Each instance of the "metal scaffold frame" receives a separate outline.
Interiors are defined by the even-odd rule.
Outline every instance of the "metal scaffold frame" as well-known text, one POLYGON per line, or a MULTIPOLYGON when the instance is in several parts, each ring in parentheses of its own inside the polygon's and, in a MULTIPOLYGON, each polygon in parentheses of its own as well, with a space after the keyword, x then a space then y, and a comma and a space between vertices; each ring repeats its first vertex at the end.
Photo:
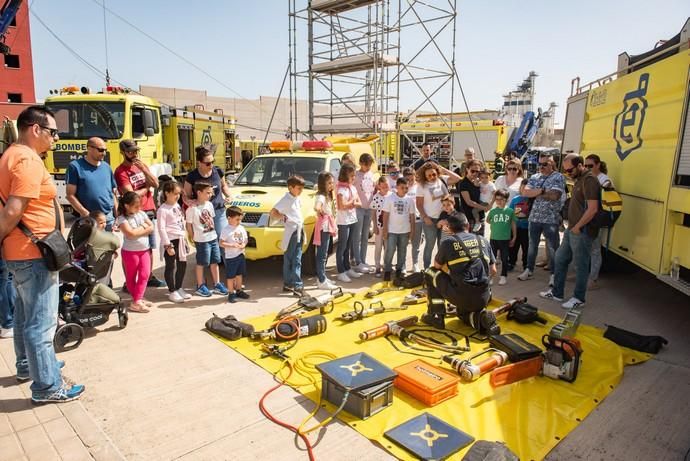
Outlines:
POLYGON ((302 134, 314 139, 317 135, 332 134, 371 134, 380 135, 387 131, 399 130, 399 121, 415 116, 420 111, 434 114, 450 128, 452 123, 453 103, 457 75, 455 69, 456 0, 437 2, 414 0, 306 0, 289 0, 290 95, 292 135, 302 134), (308 99, 307 133, 298 133, 297 98, 299 83, 305 80, 308 99), (306 43, 307 70, 298 68, 298 43, 306 43), (408 98, 405 103, 412 108, 407 114, 400 114, 401 90, 408 98), (444 94, 444 108, 438 102, 442 89, 450 87, 450 98, 444 94), (298 39, 298 31, 306 34, 306 41, 298 39), (405 92, 407 86, 411 91, 405 92))

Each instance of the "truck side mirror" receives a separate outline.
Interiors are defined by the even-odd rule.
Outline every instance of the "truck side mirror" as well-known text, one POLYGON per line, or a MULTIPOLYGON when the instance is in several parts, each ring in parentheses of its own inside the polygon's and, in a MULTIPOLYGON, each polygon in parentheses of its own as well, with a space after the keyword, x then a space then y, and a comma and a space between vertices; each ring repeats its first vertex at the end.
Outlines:
POLYGON ((144 130, 144 132, 145 136, 150 137, 154 135, 154 129, 150 127, 146 127, 144 130))

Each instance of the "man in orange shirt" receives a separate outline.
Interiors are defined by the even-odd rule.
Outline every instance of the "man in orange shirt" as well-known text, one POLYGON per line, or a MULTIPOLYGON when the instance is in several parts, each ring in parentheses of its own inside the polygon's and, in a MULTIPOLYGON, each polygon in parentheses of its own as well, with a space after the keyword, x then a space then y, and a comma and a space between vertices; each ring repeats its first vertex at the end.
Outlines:
POLYGON ((57 360, 53 346, 53 335, 56 329, 59 298, 58 272, 48 270, 37 247, 17 226, 20 221, 40 239, 55 229, 56 213, 60 210, 55 201, 56 188, 50 175, 43 164, 45 153, 54 147, 58 132, 54 115, 44 106, 30 106, 21 113, 17 119, 18 141, 6 150, 0 159, 0 233, 4 258, 13 277, 17 293, 14 323, 14 341, 18 381, 32 380, 32 401, 39 403, 62 402, 78 399, 84 389, 84 385, 69 385, 64 382, 60 370, 64 363, 57 360))

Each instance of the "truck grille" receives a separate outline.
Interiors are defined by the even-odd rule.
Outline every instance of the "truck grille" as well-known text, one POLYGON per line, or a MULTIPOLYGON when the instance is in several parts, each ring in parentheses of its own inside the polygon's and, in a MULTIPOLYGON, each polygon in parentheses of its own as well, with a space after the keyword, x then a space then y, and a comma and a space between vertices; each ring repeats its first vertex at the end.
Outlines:
POLYGON ((257 224, 262 214, 263 213, 245 213, 242 220, 243 223, 253 224, 257 224))

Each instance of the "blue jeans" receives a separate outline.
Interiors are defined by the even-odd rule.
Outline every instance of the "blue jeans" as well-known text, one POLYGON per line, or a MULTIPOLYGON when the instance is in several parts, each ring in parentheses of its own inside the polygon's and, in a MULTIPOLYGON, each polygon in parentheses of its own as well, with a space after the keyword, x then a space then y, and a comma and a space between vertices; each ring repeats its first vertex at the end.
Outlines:
POLYGON ((366 257, 368 246, 368 242, 371 225, 371 209, 356 208, 357 221, 354 226, 353 234, 351 240, 351 253, 357 265, 364 263, 366 264, 366 257))
POLYGON ((386 248, 384 258, 384 272, 392 272, 392 265, 393 255, 397 252, 397 256, 396 271, 402 271, 405 264, 407 246, 409 242, 409 233, 398 234, 388 233, 388 237, 386 243, 386 248))
POLYGON ((14 308, 16 296, 16 292, 13 283, 12 275, 8 272, 6 264, 4 260, 0 258, 0 327, 7 329, 11 329, 13 326, 14 308))
POLYGON ((541 235, 543 233, 546 243, 546 248, 551 262, 551 272, 554 273, 554 257, 560 243, 559 228, 559 224, 547 224, 543 223, 529 222, 529 242, 527 264, 527 268, 530 272, 534 271, 541 235))
POLYGON ((331 236, 330 232, 322 231, 321 234, 321 245, 317 246, 316 249, 315 263, 316 273, 319 283, 323 283, 326 278, 325 270, 328 257, 328 251, 330 246, 331 240, 331 236))
POLYGON ((226 211, 225 207, 219 208, 214 209, 215 214, 214 219, 214 227, 218 237, 216 241, 220 242, 220 237, 222 232, 224 228, 228 226, 228 223, 226 215, 226 211))
POLYGON ((356 223, 346 225, 338 225, 338 242, 336 252, 336 264, 338 273, 344 273, 351 269, 350 262, 350 254, 351 242, 356 224, 356 223))
POLYGON ((570 263, 574 260, 576 275, 576 280, 574 292, 574 297, 583 302, 585 298, 589 273, 590 260, 592 248, 592 238, 588 236, 584 231, 579 234, 574 234, 570 230, 566 230, 561 244, 556 253, 553 265, 555 269, 554 280, 554 284, 552 292, 556 297, 563 298, 565 282, 570 263))
POLYGON ((424 269, 431 267, 432 252, 433 254, 434 246, 438 243, 440 243, 441 234, 441 230, 437 228, 438 219, 431 218, 432 225, 428 225, 424 222, 422 226, 425 240, 423 258, 424 269))
POLYGON ((302 240, 301 236, 295 231, 291 237, 287 248, 284 254, 283 263, 283 278, 285 286, 296 289, 303 288, 303 283, 301 279, 302 240))
POLYGON ((412 264, 419 264, 419 252, 421 241, 422 235, 423 221, 419 220, 415 220, 415 230, 414 235, 411 242, 412 246, 411 250, 412 254, 412 264))
POLYGON ((17 294, 14 317, 14 343, 16 358, 17 375, 29 375, 33 381, 31 389, 34 396, 49 394, 61 387, 62 380, 53 345, 53 338, 56 330, 59 298, 58 273, 47 269, 42 259, 33 259, 29 260, 7 261, 8 269, 13 276, 17 294))

